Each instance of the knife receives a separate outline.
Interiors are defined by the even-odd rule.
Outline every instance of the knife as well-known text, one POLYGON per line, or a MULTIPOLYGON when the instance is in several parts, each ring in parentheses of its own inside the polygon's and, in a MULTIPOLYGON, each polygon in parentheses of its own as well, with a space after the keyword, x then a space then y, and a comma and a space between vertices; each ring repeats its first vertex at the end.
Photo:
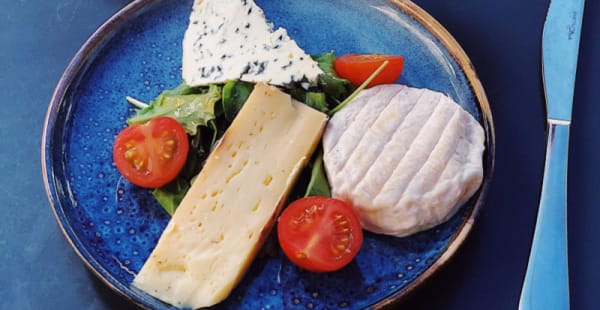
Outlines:
POLYGON ((543 183, 533 241, 518 308, 524 310, 569 309, 569 292, 567 238, 567 202, 566 195, 568 147, 572 108, 581 26, 584 8, 584 0, 551 0, 546 19, 542 36, 542 70, 547 109, 548 136, 543 183))

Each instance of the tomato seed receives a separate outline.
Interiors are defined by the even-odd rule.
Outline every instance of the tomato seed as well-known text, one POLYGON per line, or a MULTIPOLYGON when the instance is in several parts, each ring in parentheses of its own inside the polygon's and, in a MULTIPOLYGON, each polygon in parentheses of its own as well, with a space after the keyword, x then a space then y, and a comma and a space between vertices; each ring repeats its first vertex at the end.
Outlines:
POLYGON ((338 221, 337 224, 341 226, 346 226, 348 225, 348 221, 346 220, 342 220, 344 221, 338 221))
POLYGON ((142 170, 142 167, 143 169, 145 165, 145 161, 141 159, 137 159, 133 161, 134 166, 137 171, 142 170))
POLYGON ((126 151, 124 155, 126 159, 130 160, 131 159, 133 158, 136 152, 134 151, 136 150, 130 150, 126 151))

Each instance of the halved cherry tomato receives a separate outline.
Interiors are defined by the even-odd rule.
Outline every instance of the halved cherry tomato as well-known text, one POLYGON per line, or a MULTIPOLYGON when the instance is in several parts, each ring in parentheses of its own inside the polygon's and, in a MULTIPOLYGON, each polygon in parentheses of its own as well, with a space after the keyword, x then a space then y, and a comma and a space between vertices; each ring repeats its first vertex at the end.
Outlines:
POLYGON ((189 148, 189 143, 185 130, 175 119, 168 117, 158 117, 143 125, 131 125, 120 132, 115 141, 113 149, 113 158, 118 169, 124 177, 132 183, 144 188, 155 188, 166 184, 173 180, 184 166, 189 148))
POLYGON ((336 72, 339 76, 350 81, 353 85, 357 87, 367 80, 383 63, 386 59, 389 61, 388 65, 383 69, 367 87, 383 84, 390 84, 395 82, 400 76, 402 72, 404 60, 402 56, 374 54, 348 54, 335 59, 333 65, 336 72))
POLYGON ((361 225, 351 206, 343 201, 331 198, 314 196, 300 199, 293 202, 285 209, 280 217, 277 230, 280 246, 288 258, 296 265, 306 270, 316 272, 328 272, 340 269, 352 261, 361 247, 363 236, 361 225))

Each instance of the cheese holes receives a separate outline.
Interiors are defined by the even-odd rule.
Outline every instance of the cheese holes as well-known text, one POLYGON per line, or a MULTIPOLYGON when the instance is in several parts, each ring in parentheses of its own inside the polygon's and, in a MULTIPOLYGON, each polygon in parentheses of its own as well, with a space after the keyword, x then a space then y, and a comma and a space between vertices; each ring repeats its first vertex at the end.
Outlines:
POLYGON ((252 212, 256 212, 260 206, 261 202, 261 200, 260 200, 256 202, 251 210, 252 212))

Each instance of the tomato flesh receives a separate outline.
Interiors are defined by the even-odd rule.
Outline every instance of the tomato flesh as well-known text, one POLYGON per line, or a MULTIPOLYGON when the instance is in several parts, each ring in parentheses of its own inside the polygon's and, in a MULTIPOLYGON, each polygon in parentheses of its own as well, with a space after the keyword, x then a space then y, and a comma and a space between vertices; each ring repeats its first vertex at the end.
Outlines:
POLYGON ((175 119, 168 117, 158 117, 143 125, 131 125, 120 132, 116 138, 113 148, 113 158, 117 168, 122 175, 133 184, 147 188, 155 188, 167 184, 177 176, 185 163, 189 149, 188 139, 185 130, 175 119))
POLYGON ((395 82, 400 76, 403 69, 404 59, 402 56, 392 55, 370 54, 347 54, 339 57, 335 59, 333 65, 336 72, 339 76, 350 81, 353 85, 357 87, 367 80, 386 60, 389 61, 388 65, 369 83, 367 87, 384 84, 390 84, 395 82))
POLYGON ((324 197, 308 197, 294 201, 283 211, 280 217, 277 229, 280 246, 287 257, 296 265, 306 270, 314 272, 328 272, 340 269, 352 261, 360 249, 363 238, 362 228, 358 218, 350 205, 341 200, 324 197))

